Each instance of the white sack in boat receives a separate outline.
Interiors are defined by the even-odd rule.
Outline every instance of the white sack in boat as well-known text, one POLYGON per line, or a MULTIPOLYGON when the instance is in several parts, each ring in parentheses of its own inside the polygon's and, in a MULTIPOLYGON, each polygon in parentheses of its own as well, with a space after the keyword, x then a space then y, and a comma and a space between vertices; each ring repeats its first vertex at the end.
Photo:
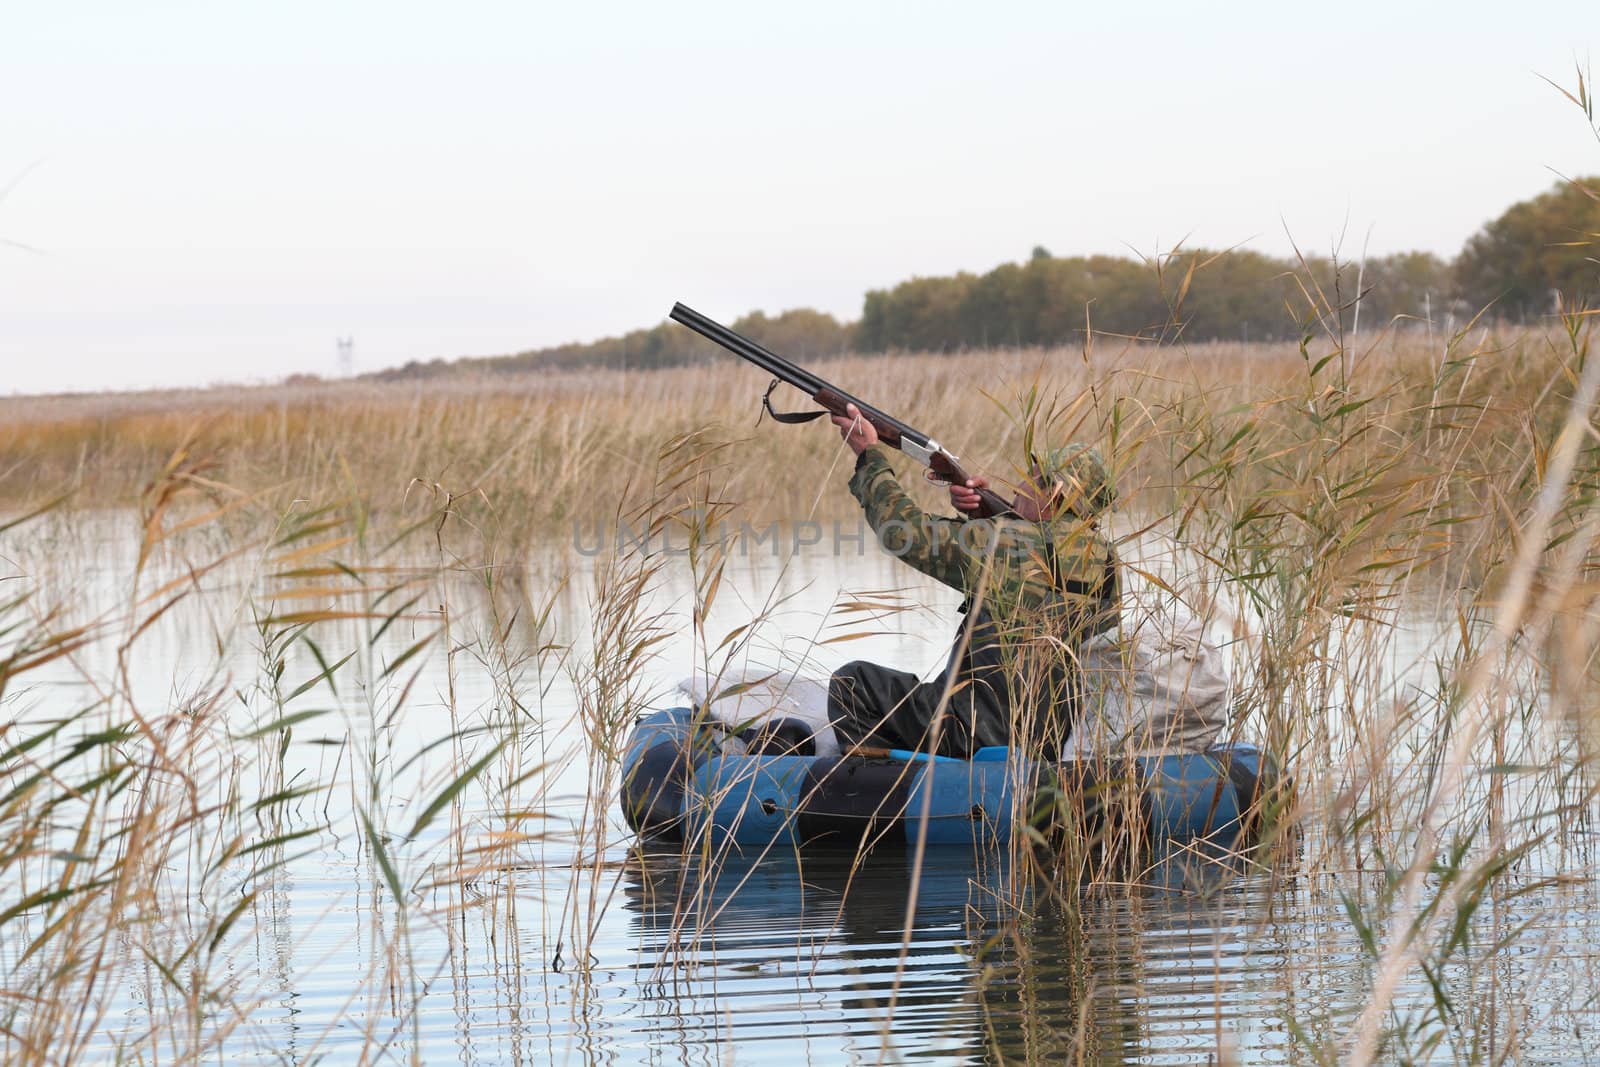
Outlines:
POLYGON ((811 729, 819 757, 840 754, 840 746, 827 711, 827 681, 787 673, 746 672, 737 675, 726 674, 713 679, 698 675, 680 682, 677 689, 689 697, 695 708, 707 708, 709 715, 736 733, 771 719, 794 719, 811 729))

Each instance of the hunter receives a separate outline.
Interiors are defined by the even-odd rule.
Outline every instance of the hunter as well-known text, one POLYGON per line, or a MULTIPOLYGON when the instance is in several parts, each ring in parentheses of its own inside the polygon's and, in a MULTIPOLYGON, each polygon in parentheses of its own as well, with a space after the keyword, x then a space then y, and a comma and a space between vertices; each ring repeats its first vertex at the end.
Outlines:
MULTIPOLYGON (((946 668, 937 681, 921 682, 915 674, 857 660, 834 672, 828 685, 828 712, 844 746, 886 746, 966 758, 982 747, 1017 745, 1031 755, 1050 759, 1064 748, 1081 701, 1075 655, 1085 639, 1119 625, 1120 597, 1116 553, 1097 525, 1114 500, 1115 489, 1097 452, 1085 445, 1068 445, 1031 459, 1027 478, 1018 488, 1009 515, 991 518, 934 516, 917 507, 893 473, 875 427, 850 404, 846 415, 830 417, 857 458, 849 486, 884 549, 924 574, 964 593, 962 620, 946 668)), ((954 508, 971 517, 978 509, 986 478, 948 487, 954 508)))

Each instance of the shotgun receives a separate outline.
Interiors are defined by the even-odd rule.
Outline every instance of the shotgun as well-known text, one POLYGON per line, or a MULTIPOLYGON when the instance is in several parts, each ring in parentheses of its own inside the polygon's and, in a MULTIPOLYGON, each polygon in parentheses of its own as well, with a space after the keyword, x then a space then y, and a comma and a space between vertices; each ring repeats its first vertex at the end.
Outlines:
MULTIPOLYGON (((881 443, 899 450, 927 468, 931 479, 943 484, 965 484, 971 477, 956 457, 934 439, 877 408, 849 394, 750 339, 680 303, 675 303, 669 317, 768 372, 774 379, 762 399, 763 407, 777 421, 790 424, 808 422, 826 413, 846 415, 848 406, 853 404, 859 412, 876 430, 881 443), (803 391, 826 411, 804 412, 777 412, 771 407, 770 394, 781 381, 803 391)), ((994 492, 986 488, 978 490, 981 502, 977 515, 986 518, 1012 514, 1010 505, 994 492)))

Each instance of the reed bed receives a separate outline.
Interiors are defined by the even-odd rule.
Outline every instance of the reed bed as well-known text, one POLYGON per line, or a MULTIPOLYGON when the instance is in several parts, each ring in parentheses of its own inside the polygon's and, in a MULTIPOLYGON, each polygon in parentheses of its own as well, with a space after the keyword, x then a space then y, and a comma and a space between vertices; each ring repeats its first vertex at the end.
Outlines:
MULTIPOLYGON (((668 574, 687 575, 694 668, 717 677, 779 622, 773 597, 727 633, 708 627, 741 547, 719 531, 853 517, 838 438, 826 429, 755 425, 760 377, 732 362, 651 372, 613 372, 7 402, 0 442, 9 596, 0 606, 0 969, 7 994, 0 1023, 9 1060, 47 1064, 97 1057, 185 1063, 262 1050, 254 1025, 264 992, 241 978, 255 932, 271 925, 294 856, 332 840, 354 842, 369 903, 360 910, 368 980, 295 1058, 314 1059, 350 1026, 360 1031, 356 1060, 417 1055, 436 961, 416 946, 472 921, 514 936, 530 907, 511 889, 514 872, 552 862, 566 872, 558 921, 538 931, 539 961, 496 955, 494 974, 560 973, 558 1002, 580 1022, 600 1009, 593 942, 623 880, 610 821, 622 743, 636 710, 657 697, 657 652, 675 625, 652 598, 668 574), (156 700, 135 681, 164 618, 194 608, 207 617, 210 651, 156 700), (71 572, 106 512, 126 516, 124 586, 107 603, 83 603, 71 572), (630 540, 575 554, 584 527, 676 537, 681 555, 630 540), (574 826, 551 825, 561 781, 583 791, 574 826), (547 706, 555 685, 574 693, 571 730, 547 706), (489 697, 472 701, 460 690, 487 678, 489 697), (400 728, 426 715, 423 742, 400 728)), ((1531 1034, 1593 1022, 1586 998, 1532 1004, 1495 969, 1496 954, 1516 951, 1523 977, 1564 973, 1561 909, 1593 876, 1596 634, 1600 634, 1597 384, 1587 315, 1508 335, 1473 326, 1447 337, 1402 327, 1353 336, 1310 293, 1303 344, 1152 347, 1106 337, 1075 349, 849 357, 813 369, 932 432, 1003 480, 1030 447, 1089 439, 1112 460, 1122 494, 1116 527, 1130 583, 1171 589, 1232 638, 1239 685, 1235 730, 1263 742, 1297 780, 1267 816, 1267 847, 1232 874, 1333 897, 1364 949, 1355 1017, 1298 1010, 1284 1020, 1296 1062, 1506 1062, 1531 1034), (1395 993, 1418 974, 1433 992, 1421 1006, 1395 993)), ((1047 913, 1094 941, 1093 916, 1113 897, 1137 902, 1146 871, 1089 864, 1089 842, 1068 840, 998 861, 971 950, 995 983, 1009 974, 1026 1000, 1059 980, 1075 1007, 1043 1027, 994 1002, 991 1053, 1030 1061, 1095 1060, 1107 1040, 1078 964, 1030 957, 1026 932, 1047 913)), ((716 947, 714 879, 670 884, 662 956, 689 967, 716 947)), ((842 599, 835 621, 894 626, 893 604, 842 599)), ((1282 983, 1316 982, 1343 966, 1311 945, 1282 983)), ((697 870, 731 861, 702 840, 681 860, 697 870)), ((890 1059, 899 976, 878 1019, 890 1059)), ((913 948, 908 914, 896 976, 913 948)))
MULTIPOLYGON (((836 458, 836 444, 825 430, 756 426, 763 380, 758 371, 731 358, 723 362, 657 371, 570 371, 381 384, 356 381, 167 393, 19 398, 0 402, 0 500, 14 509, 63 493, 70 507, 132 506, 154 470, 181 448, 208 458, 208 477, 241 493, 263 494, 274 510, 292 499, 358 498, 372 514, 396 514, 417 484, 446 486, 466 508, 473 494, 496 515, 503 543, 527 547, 550 540, 570 541, 572 522, 611 519, 630 487, 639 485, 662 442, 694 431, 738 447, 723 485, 751 523, 847 515, 849 500, 833 492, 818 498, 816 476, 836 458)), ((818 362, 815 371, 929 431, 984 469, 1007 476, 1015 462, 1014 389, 1035 384, 1054 395, 1129 393, 1129 401, 1162 408, 1203 398, 1213 409, 1269 401, 1298 390, 1305 363, 1294 345, 1214 343, 1189 347, 1151 346, 1105 337, 1084 348, 850 357, 818 362)), ((1413 331, 1383 336, 1361 362, 1361 373, 1431 378, 1443 346, 1413 331)))

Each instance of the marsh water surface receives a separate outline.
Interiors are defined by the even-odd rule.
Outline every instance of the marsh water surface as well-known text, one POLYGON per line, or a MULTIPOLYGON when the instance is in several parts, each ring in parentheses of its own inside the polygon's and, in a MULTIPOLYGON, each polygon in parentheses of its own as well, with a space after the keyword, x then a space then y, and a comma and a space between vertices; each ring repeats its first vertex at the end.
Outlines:
MULTIPOLYGON (((92 1053, 154 1062, 205 1046, 218 1061, 463 1063, 1316 1062, 1314 1047, 1338 1048, 1373 985, 1373 936, 1356 918, 1381 891, 1383 871, 1303 862, 1323 849, 1317 820, 1274 862, 1221 877, 1017 893, 1018 876, 998 857, 934 849, 923 858, 915 904, 909 899, 916 855, 734 857, 716 864, 633 841, 609 797, 593 798, 594 745, 582 728, 582 658, 593 651, 589 566, 578 559, 545 627, 567 651, 508 660, 485 635, 522 640, 464 581, 429 595, 379 634, 370 620, 324 621, 316 641, 329 662, 355 651, 350 681, 275 704, 262 693, 272 665, 268 577, 244 565, 219 572, 140 635, 137 656, 117 657, 115 634, 7 693, 6 720, 26 726, 93 703, 121 676, 137 705, 168 709, 220 698, 237 766, 209 780, 242 793, 301 783, 317 787, 250 816, 273 845, 254 867, 193 862, 162 872, 168 898, 214 913, 255 892, 223 942, 225 966, 208 971, 203 1004, 185 1007, 184 976, 125 943, 92 1053), (421 827, 419 813, 498 737, 517 758, 482 773, 421 827), (254 732, 284 710, 314 709, 291 728, 254 732), (448 622, 446 634, 387 668, 448 622)), ((1396 993, 1393 1018, 1416 1020, 1413 1054, 1421 1061, 1458 1062, 1509 1047, 1523 1063, 1587 1062, 1600 1056, 1594 997, 1600 912, 1591 878, 1544 880, 1555 860, 1531 851, 1515 876, 1528 892, 1494 899, 1465 918, 1470 943, 1438 970, 1411 969, 1396 993)), ((748 659, 822 674, 847 658, 871 658, 922 671, 938 666, 956 598, 877 557, 828 554, 779 562, 763 555, 733 563, 713 615, 697 630, 687 613, 692 577, 669 568, 651 597, 665 635, 641 673, 646 703, 673 703, 672 685, 706 659, 706 643, 756 615, 766 615, 748 659), (898 589, 908 610, 839 621, 840 589, 889 603, 898 589), (847 631, 871 635, 818 647, 813 641, 847 631)), ((40 569, 48 545, 17 549, 18 569, 45 593, 69 592, 86 615, 125 601, 134 564, 126 540, 106 531, 78 542, 69 565, 40 569)), ((23 957, 43 921, 23 914, 0 943, 7 988, 17 993, 49 961, 23 957)), ((302 641, 287 652, 279 692, 318 675, 319 663, 302 641)), ((1588 828, 1575 825, 1562 845, 1561 870, 1588 869, 1588 828)), ((569 565, 546 560, 528 571, 535 588, 569 565)))

